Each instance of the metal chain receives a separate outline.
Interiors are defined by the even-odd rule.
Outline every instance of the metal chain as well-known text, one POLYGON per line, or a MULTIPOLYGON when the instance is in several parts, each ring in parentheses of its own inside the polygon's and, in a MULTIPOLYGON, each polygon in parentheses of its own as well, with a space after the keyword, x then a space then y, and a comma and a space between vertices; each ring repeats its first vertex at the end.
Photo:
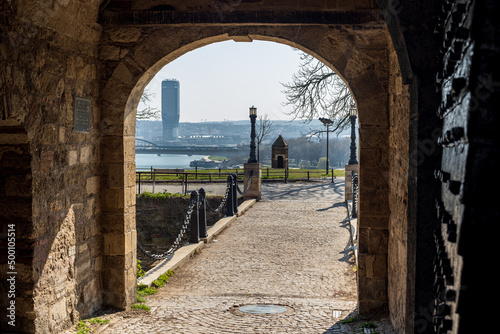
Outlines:
POLYGON ((224 208, 225 204, 226 204, 230 189, 230 185, 227 185, 226 188, 225 194, 220 204, 217 209, 214 209, 210 206, 209 201, 206 201, 206 207, 211 211, 215 213, 219 213, 224 208))
POLYGON ((353 216, 356 217, 357 217, 358 210, 359 188, 358 174, 356 173, 357 174, 353 174, 352 178, 353 196, 353 216))
POLYGON ((250 173, 249 180, 248 178, 247 185, 244 191, 242 192, 236 182, 236 186, 238 193, 240 193, 242 195, 246 194, 247 190, 248 191, 251 184, 252 179, 253 175, 253 170, 251 170, 250 173))
POLYGON ((182 226, 180 231, 175 240, 171 248, 166 251, 162 254, 154 254, 144 249, 144 247, 138 242, 137 245, 138 249, 148 257, 155 260, 160 260, 164 259, 173 254, 176 249, 179 248, 181 240, 187 229, 190 223, 192 214, 196 205, 196 200, 192 200, 187 212, 182 226))
MULTIPOLYGON (((190 205, 186 214, 184 222, 179 233, 170 249, 161 254, 154 254, 147 250, 139 243, 137 243, 137 248, 144 254, 148 257, 155 260, 161 260, 166 258, 174 253, 174 252, 180 245, 181 240, 187 229, 190 223, 192 214, 196 205, 196 200, 193 200, 190 205)), ((211 211, 215 213, 219 213, 225 207, 231 186, 235 184, 238 192, 243 195, 247 192, 250 186, 253 174, 253 169, 250 173, 250 176, 248 180, 246 189, 243 192, 240 190, 235 179, 232 184, 227 184, 225 194, 220 204, 217 209, 213 209, 210 205, 208 201, 205 201, 207 208, 211 211)))

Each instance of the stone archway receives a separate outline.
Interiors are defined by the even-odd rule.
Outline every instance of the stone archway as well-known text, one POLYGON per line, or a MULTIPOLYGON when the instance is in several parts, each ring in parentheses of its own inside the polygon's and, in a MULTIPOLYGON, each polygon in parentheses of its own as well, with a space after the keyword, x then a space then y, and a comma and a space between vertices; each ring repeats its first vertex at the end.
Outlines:
POLYGON ((405 209, 405 201, 398 201, 407 193, 405 178, 408 172, 407 159, 408 153, 404 141, 408 133, 408 93, 402 82, 397 59, 384 24, 379 21, 359 26, 287 25, 201 25, 145 27, 135 26, 105 26, 101 40, 100 57, 104 63, 106 76, 102 79, 101 150, 103 182, 102 197, 103 223, 105 268, 103 277, 105 302, 124 309, 133 301, 135 286, 135 221, 134 210, 135 200, 134 155, 135 111, 144 88, 157 71, 169 62, 185 53, 208 44, 228 40, 242 41, 263 40, 286 44, 302 50, 318 58, 337 72, 349 86, 356 101, 359 117, 360 141, 359 273, 359 312, 364 313, 387 311, 390 300, 403 297, 397 292, 391 294, 388 290, 388 272, 391 266, 398 276, 406 276, 406 269, 388 263, 389 236, 393 234, 399 258, 408 259, 405 230, 400 221, 406 222, 406 216, 391 218, 390 190, 391 184, 390 172, 400 174, 402 182, 396 185, 396 211, 405 209), (396 229, 390 233, 392 219, 396 229))

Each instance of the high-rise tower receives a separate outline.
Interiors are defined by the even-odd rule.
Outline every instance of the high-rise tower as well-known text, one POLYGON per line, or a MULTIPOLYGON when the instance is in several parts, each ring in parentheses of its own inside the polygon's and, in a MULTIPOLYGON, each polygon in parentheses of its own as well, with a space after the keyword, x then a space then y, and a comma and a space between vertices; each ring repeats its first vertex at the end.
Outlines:
POLYGON ((162 110, 163 140, 167 141, 174 140, 178 139, 178 131, 180 115, 180 85, 178 80, 172 79, 169 79, 162 81, 162 110))

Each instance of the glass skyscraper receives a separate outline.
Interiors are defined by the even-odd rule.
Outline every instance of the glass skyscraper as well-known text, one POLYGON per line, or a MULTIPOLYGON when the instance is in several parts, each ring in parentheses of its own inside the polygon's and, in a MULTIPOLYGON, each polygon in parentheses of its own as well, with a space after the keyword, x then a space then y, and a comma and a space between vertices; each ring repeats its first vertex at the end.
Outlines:
POLYGON ((163 136, 163 141, 168 141, 177 140, 178 136, 178 131, 180 115, 180 85, 178 80, 172 79, 169 79, 162 81, 162 100, 162 105, 161 110, 162 114, 163 136))

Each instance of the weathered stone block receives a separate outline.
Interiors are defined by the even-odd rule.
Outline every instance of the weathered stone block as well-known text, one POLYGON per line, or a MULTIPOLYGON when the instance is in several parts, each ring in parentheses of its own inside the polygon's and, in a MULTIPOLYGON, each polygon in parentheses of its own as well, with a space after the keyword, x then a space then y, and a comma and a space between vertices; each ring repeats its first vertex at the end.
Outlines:
POLYGON ((387 299, 387 283, 385 279, 369 278, 364 278, 360 277, 358 281, 358 289, 359 301, 378 301, 384 303, 387 299))
POLYGON ((129 252, 125 251, 127 246, 130 248, 131 244, 130 243, 127 245, 127 236, 123 234, 116 234, 108 233, 103 235, 103 240, 104 254, 113 256, 117 255, 118 256, 122 256, 129 252))
POLYGON ((123 190, 115 189, 102 189, 101 192, 101 199, 102 207, 105 209, 119 209, 119 208, 123 209, 124 207, 124 197, 125 193, 123 190))
POLYGON ((358 229, 359 247, 359 253, 376 254, 382 254, 386 255, 388 251, 388 237, 389 233, 388 230, 382 229, 373 229, 361 227, 358 229))
POLYGON ((117 136, 104 136, 101 140, 101 158, 103 163, 122 163, 124 157, 123 150, 123 142, 121 138, 117 136))
POLYGON ((58 141, 58 135, 59 129, 53 124, 46 124, 42 126, 42 131, 40 141, 41 139, 41 144, 46 145, 53 145, 57 143, 58 141))
POLYGON ((113 72, 113 74, 116 79, 121 81, 125 84, 132 84, 133 79, 134 79, 128 68, 127 68, 125 64, 121 63, 116 67, 114 74, 113 72))
POLYGON ((118 43, 129 43, 136 42, 140 37, 142 33, 141 29, 139 28, 113 28, 111 29, 107 29, 107 34, 111 41, 118 43))
POLYGON ((120 47, 109 45, 105 45, 100 48, 99 57, 102 60, 119 60, 120 56, 120 47))
POLYGON ((40 155, 40 171, 46 172, 52 169, 54 161, 54 152, 49 150, 43 150, 40 155))
POLYGON ((105 292, 111 291, 118 296, 121 296, 120 300, 124 300, 124 294, 126 290, 126 275, 125 268, 121 267, 113 268, 110 267, 106 268, 103 271, 103 285, 105 292))
POLYGON ((78 151, 74 150, 70 150, 69 152, 68 150, 68 165, 71 166, 76 165, 78 162, 78 151))
POLYGON ((382 279, 387 279, 387 256, 383 254, 364 253, 358 252, 358 275, 359 277, 373 279, 371 278, 382 279))
POLYGON ((381 300, 359 300, 358 303, 358 313, 366 315, 375 314, 380 317, 382 315, 384 315, 388 313, 388 307, 384 300, 380 299, 381 300))
MULTIPOLYGON (((359 212, 366 212, 364 213, 380 216, 389 216, 390 212, 389 207, 389 201, 387 191, 387 187, 376 190, 367 190, 366 187, 360 187, 359 192, 359 212)), ((362 185, 368 183, 360 183, 362 185)))
POLYGON ((86 164, 90 162, 90 154, 91 150, 90 146, 85 146, 81 148, 80 149, 80 163, 82 163, 86 164))
POLYGON ((98 176, 93 176, 86 179, 86 191, 88 195, 92 195, 97 194, 100 188, 100 177, 98 176))
POLYGON ((65 298, 61 298, 61 299, 57 301, 51 306, 49 306, 49 313, 52 320, 56 323, 58 323, 66 319, 67 315, 66 299, 65 298))
POLYGON ((361 227, 368 229, 380 229, 385 230, 389 228, 389 224, 390 218, 391 217, 382 215, 382 216, 371 215, 370 212, 360 212, 358 216, 359 217, 358 221, 359 221, 361 227))
POLYGON ((125 186, 124 181, 125 181, 125 177, 124 168, 123 164, 114 163, 112 164, 108 164, 108 187, 111 188, 118 189, 117 192, 125 186))

